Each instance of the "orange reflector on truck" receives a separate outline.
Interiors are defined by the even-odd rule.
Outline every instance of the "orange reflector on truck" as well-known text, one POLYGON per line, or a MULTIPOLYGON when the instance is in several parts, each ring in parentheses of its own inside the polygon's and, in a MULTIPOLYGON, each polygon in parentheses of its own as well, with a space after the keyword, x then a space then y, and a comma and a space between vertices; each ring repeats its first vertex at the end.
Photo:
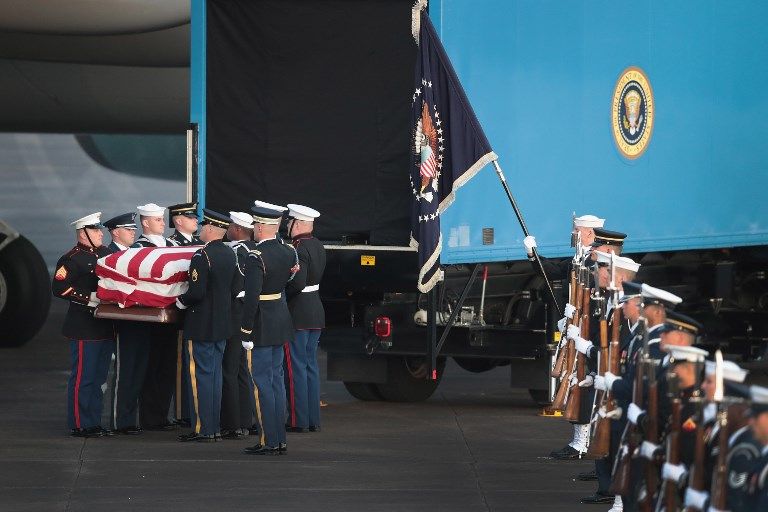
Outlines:
POLYGON ((376 257, 373 255, 361 255, 360 260, 361 267, 362 266, 375 266, 376 262, 376 257))

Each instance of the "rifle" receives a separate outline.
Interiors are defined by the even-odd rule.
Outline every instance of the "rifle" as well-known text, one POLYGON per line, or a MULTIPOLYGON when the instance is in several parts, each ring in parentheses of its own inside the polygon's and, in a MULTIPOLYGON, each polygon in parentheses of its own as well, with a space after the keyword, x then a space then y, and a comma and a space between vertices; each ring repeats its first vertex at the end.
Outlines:
MULTIPOLYGON (((562 343, 558 343, 555 358, 555 362, 553 367, 551 370, 551 377, 558 378, 562 375, 564 368, 566 359, 567 351, 565 348, 561 348, 562 343)), ((577 294, 578 294, 576 272, 573 268, 570 273, 569 300, 570 304, 578 303, 577 294)), ((569 318, 566 323, 566 327, 572 324, 573 320, 569 318)), ((561 336, 566 335, 561 332, 561 336)))
MULTIPOLYGON (((706 450, 706 442, 704 432, 703 401, 699 401, 699 406, 697 427, 695 440, 694 457, 694 463, 690 470, 689 483, 689 487, 694 490, 701 491, 705 491, 705 476, 706 450)), ((686 507, 685 512, 702 512, 698 508, 690 507, 686 507)))
MULTIPOLYGON (((569 389, 564 418, 570 421, 574 421, 578 420, 581 406, 582 388, 577 384, 586 378, 586 359, 585 355, 575 350, 575 345, 572 350, 575 354, 573 369, 569 374, 576 374, 576 381, 569 389)), ((589 337, 590 302, 591 290, 587 288, 582 292, 581 317, 580 325, 581 331, 581 336, 587 338, 589 337)))
MULTIPOLYGON (((600 400, 599 413, 592 418, 595 424, 586 458, 591 459, 600 459, 608 456, 610 451, 611 419, 607 414, 616 409, 616 405, 609 390, 602 393, 600 400)), ((606 366, 611 373, 618 374, 620 354, 619 339, 620 309, 616 306, 613 311, 611 339, 610 344, 603 343, 603 339, 607 337, 607 322, 601 319, 601 354, 599 366, 599 373, 604 376, 606 366)))
MULTIPOLYGON (((567 399, 570 386, 570 381, 571 367, 566 363, 572 359, 575 352, 575 343, 569 340, 564 349, 561 350, 562 360, 559 373, 560 383, 552 405, 553 410, 563 410, 567 399)), ((574 322, 573 318, 580 319, 581 298, 584 292, 581 283, 576 281, 575 274, 575 270, 572 275, 574 284, 575 306, 577 310, 572 318, 567 321, 568 325, 574 322)))
MULTIPOLYGON (((658 385, 655 373, 655 362, 646 356, 644 363, 647 367, 646 368, 648 387, 648 396, 647 421, 644 440, 658 445, 659 440, 658 409, 658 385)), ((653 512, 653 497, 658 484, 658 467, 655 460, 650 460, 646 462, 644 469, 646 492, 645 496, 638 500, 639 508, 641 512, 653 512)))
MULTIPOLYGON (((666 439, 666 462, 673 464, 680 464, 680 439, 682 406, 682 402, 679 395, 677 377, 674 373, 669 373, 669 389, 672 400, 671 421, 666 439)), ((679 501, 678 484, 676 481, 664 480, 661 485, 662 486, 659 493, 659 505, 663 505, 665 512, 674 512, 678 510, 680 505, 679 501)), ((663 508, 658 505, 657 510, 663 508)))
POLYGON ((722 363, 723 359, 721 351, 719 350, 715 353, 716 369, 716 386, 714 399, 718 404, 717 422, 719 426, 719 451, 712 483, 710 505, 714 510, 726 510, 727 506, 727 488, 728 484, 727 480, 728 476, 727 460, 728 450, 728 408, 724 401, 724 387, 722 371, 722 363))

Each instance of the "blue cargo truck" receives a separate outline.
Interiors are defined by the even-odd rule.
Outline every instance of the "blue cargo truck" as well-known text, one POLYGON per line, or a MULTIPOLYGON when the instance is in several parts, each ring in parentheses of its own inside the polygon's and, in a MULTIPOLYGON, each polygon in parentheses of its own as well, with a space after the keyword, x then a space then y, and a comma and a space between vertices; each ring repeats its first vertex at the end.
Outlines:
MULTIPOLYGON (((411 194, 407 179, 412 137, 409 119, 416 49, 410 30, 412 1, 366 2, 237 2, 192 0, 191 129, 195 191, 200 202, 221 210, 246 209, 253 199, 309 204, 322 212, 316 228, 330 255, 321 288, 328 321, 321 343, 328 355, 328 378, 343 381, 352 395, 363 400, 413 401, 427 399, 437 387, 448 357, 472 373, 509 365, 511 386, 529 389, 533 398, 544 403, 549 399, 551 352, 557 315, 547 297, 544 281, 523 253, 522 232, 492 167, 488 166, 457 191, 456 200, 441 218, 443 279, 431 300, 416 291, 417 257, 408 243, 411 194), (424 323, 432 306, 437 322, 435 338, 430 336, 424 323), (438 348, 434 375, 429 356, 438 348)), ((768 131, 768 66, 768 35, 761 26, 768 13, 765 2, 701 2, 431 0, 428 12, 503 169, 543 257, 558 261, 572 256, 569 234, 573 212, 607 218, 606 227, 628 233, 624 253, 644 264, 637 278, 685 297, 684 309, 707 324, 706 343, 723 347, 732 357, 751 361, 765 356, 768 331, 768 206, 763 195, 768 186, 768 167, 763 149, 768 131)), ((554 280, 555 293, 566 296, 567 282, 554 280)))

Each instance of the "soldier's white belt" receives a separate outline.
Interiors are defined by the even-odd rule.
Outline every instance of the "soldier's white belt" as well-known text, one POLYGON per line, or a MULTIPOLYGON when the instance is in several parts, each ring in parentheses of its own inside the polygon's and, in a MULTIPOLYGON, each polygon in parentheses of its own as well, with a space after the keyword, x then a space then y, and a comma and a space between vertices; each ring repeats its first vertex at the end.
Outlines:
POLYGON ((282 293, 277 293, 275 294, 265 294, 259 295, 259 300, 262 301, 269 301, 278 300, 282 297, 282 293))
POLYGON ((305 293, 314 292, 319 290, 319 284, 315 284, 317 285, 313 285, 307 286, 302 289, 302 293, 305 293))

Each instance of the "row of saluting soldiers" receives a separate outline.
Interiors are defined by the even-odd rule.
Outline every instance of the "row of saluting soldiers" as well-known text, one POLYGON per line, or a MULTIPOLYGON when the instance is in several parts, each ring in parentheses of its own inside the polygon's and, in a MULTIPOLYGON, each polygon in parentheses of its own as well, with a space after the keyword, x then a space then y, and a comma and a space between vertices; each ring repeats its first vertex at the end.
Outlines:
MULTIPOLYGON (((595 459, 595 472, 580 473, 578 480, 598 480, 598 491, 581 500, 584 504, 611 504, 610 512, 635 510, 720 512, 768 510, 768 388, 745 384, 748 372, 731 361, 724 361, 719 350, 713 354, 696 346, 704 335, 701 323, 674 310, 683 300, 669 292, 635 280, 641 264, 620 255, 626 234, 604 229, 604 220, 590 214, 574 218, 573 243, 577 251, 572 261, 561 264, 543 260, 545 272, 570 281, 570 293, 564 316, 558 323, 561 336, 551 374, 560 381, 551 406, 574 425, 573 441, 549 455, 559 460, 595 459)), ((536 238, 528 237, 523 242, 530 259, 534 259, 536 238)))
POLYGON ((137 212, 119 215, 101 224, 99 212, 72 222, 78 244, 59 259, 52 282, 53 294, 70 302, 61 332, 70 342, 72 369, 68 384, 68 423, 73 436, 137 435, 145 430, 172 430, 185 425, 193 430, 179 436, 179 441, 210 442, 256 435, 259 442, 244 450, 251 454, 274 455, 286 453, 286 432, 316 432, 320 430, 320 399, 317 349, 325 315, 319 296, 319 285, 325 266, 325 247, 312 234, 318 212, 303 205, 280 206, 256 200, 251 213, 229 212, 229 216, 205 209, 198 238, 197 204, 185 203, 168 207, 168 217, 177 230, 165 239, 165 208, 152 203, 137 207, 137 212), (190 260, 187 291, 176 299, 176 306, 184 311, 183 330, 176 325, 128 320, 111 321, 96 317, 98 279, 94 271, 99 258, 130 248, 200 246, 190 260), (102 427, 103 392, 113 356, 115 360, 110 428, 102 427), (285 221, 290 244, 279 237, 279 227, 285 221), (108 246, 102 244, 105 226, 113 239, 108 246), (136 239, 136 214, 143 234, 136 239))

